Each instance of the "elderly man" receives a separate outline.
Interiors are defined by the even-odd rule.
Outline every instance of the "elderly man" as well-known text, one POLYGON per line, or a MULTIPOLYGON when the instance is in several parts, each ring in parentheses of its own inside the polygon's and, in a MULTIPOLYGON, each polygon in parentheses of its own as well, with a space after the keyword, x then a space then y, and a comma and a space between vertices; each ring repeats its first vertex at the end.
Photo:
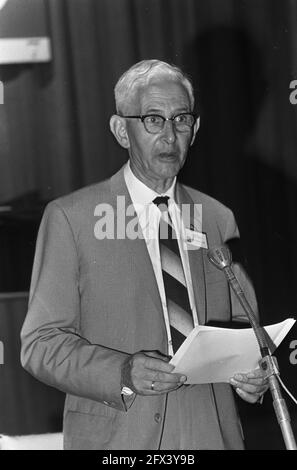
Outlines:
MULTIPOLYGON (((197 191, 177 183, 176 178, 185 161, 199 127, 199 118, 193 113, 194 98, 191 84, 179 68, 156 60, 145 60, 131 67, 120 79, 115 88, 117 114, 110 118, 111 130, 120 145, 129 151, 129 162, 109 180, 86 188, 52 202, 46 209, 39 232, 31 286, 29 311, 22 330, 22 364, 32 374, 46 383, 67 393, 64 420, 64 445, 66 449, 243 449, 243 438, 230 384, 187 385, 185 376, 175 373, 170 358, 194 326, 212 319, 224 321, 242 314, 231 294, 223 274, 210 265, 206 256, 207 248, 239 236, 232 212, 215 200, 197 191), (191 209, 202 206, 202 227, 192 210, 188 222, 179 216, 181 207, 187 206, 191 209), (206 234, 199 249, 187 245, 184 235, 197 232, 206 234), (108 209, 113 212, 112 225, 107 216, 108 209)), ((231 383, 242 398, 252 403, 257 401, 267 387, 260 370, 230 378, 231 383)), ((255 305, 254 294, 244 273, 240 270, 242 286, 248 289, 251 302, 255 305)))

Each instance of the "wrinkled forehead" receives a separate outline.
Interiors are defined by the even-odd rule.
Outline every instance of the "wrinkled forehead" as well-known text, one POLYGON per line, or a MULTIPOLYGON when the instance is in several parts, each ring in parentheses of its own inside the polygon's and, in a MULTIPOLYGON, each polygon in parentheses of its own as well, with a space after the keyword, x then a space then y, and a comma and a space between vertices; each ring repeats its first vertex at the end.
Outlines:
POLYGON ((132 93, 130 102, 131 112, 144 113, 150 108, 152 109, 159 110, 173 108, 171 109, 191 110, 190 98, 187 90, 183 83, 175 79, 168 77, 163 77, 161 78, 156 78, 152 79, 146 84, 141 84, 136 87, 135 88, 132 93))

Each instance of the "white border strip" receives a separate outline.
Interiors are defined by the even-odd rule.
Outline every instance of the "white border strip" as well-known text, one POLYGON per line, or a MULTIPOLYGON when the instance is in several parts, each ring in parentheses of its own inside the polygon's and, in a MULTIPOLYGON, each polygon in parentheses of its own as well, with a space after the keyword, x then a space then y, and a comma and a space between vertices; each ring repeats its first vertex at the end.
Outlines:
POLYGON ((51 51, 50 38, 46 37, 29 37, 27 38, 0 38, 0 63, 3 64, 23 63, 32 62, 46 62, 51 60, 51 51))

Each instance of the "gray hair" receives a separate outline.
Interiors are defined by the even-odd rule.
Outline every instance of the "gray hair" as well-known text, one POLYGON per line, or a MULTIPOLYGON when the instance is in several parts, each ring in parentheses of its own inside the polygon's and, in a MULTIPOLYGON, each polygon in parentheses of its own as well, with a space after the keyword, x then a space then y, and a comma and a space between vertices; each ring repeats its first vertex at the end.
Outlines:
POLYGON ((121 76, 116 85, 114 90, 117 114, 123 112, 123 106, 129 104, 132 97, 132 94, 138 87, 148 85, 151 79, 165 77, 178 81, 186 88, 190 101, 192 111, 194 106, 194 95, 192 83, 185 73, 178 67, 155 59, 154 59, 149 60, 144 60, 135 64, 130 68, 121 76))

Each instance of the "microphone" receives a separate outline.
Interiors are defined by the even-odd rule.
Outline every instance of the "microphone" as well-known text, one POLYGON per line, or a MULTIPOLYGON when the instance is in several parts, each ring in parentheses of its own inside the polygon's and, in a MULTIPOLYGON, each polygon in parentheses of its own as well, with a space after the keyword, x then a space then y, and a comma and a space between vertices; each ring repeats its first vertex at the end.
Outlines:
POLYGON ((265 329, 261 327, 256 316, 251 307, 232 269, 232 257, 229 248, 225 245, 219 247, 215 247, 209 250, 207 254, 210 262, 217 268, 224 272, 230 285, 241 304, 255 333, 259 345, 262 358, 259 362, 261 368, 268 380, 269 386, 273 401, 274 410, 282 433, 286 448, 289 450, 296 450, 297 448, 295 439, 290 422, 290 416, 285 401, 282 396, 277 376, 279 373, 276 358, 270 355, 270 351, 272 352, 275 348, 271 339, 265 329))
POLYGON ((260 325, 257 318, 242 289, 235 275, 231 266, 232 262, 232 255, 226 244, 221 246, 210 249, 207 254, 209 261, 217 268, 223 271, 230 285, 243 308, 251 325, 253 328, 260 348, 261 356, 265 358, 269 353, 267 341, 268 340, 274 351, 273 344, 270 338, 267 338, 267 333, 260 325))

